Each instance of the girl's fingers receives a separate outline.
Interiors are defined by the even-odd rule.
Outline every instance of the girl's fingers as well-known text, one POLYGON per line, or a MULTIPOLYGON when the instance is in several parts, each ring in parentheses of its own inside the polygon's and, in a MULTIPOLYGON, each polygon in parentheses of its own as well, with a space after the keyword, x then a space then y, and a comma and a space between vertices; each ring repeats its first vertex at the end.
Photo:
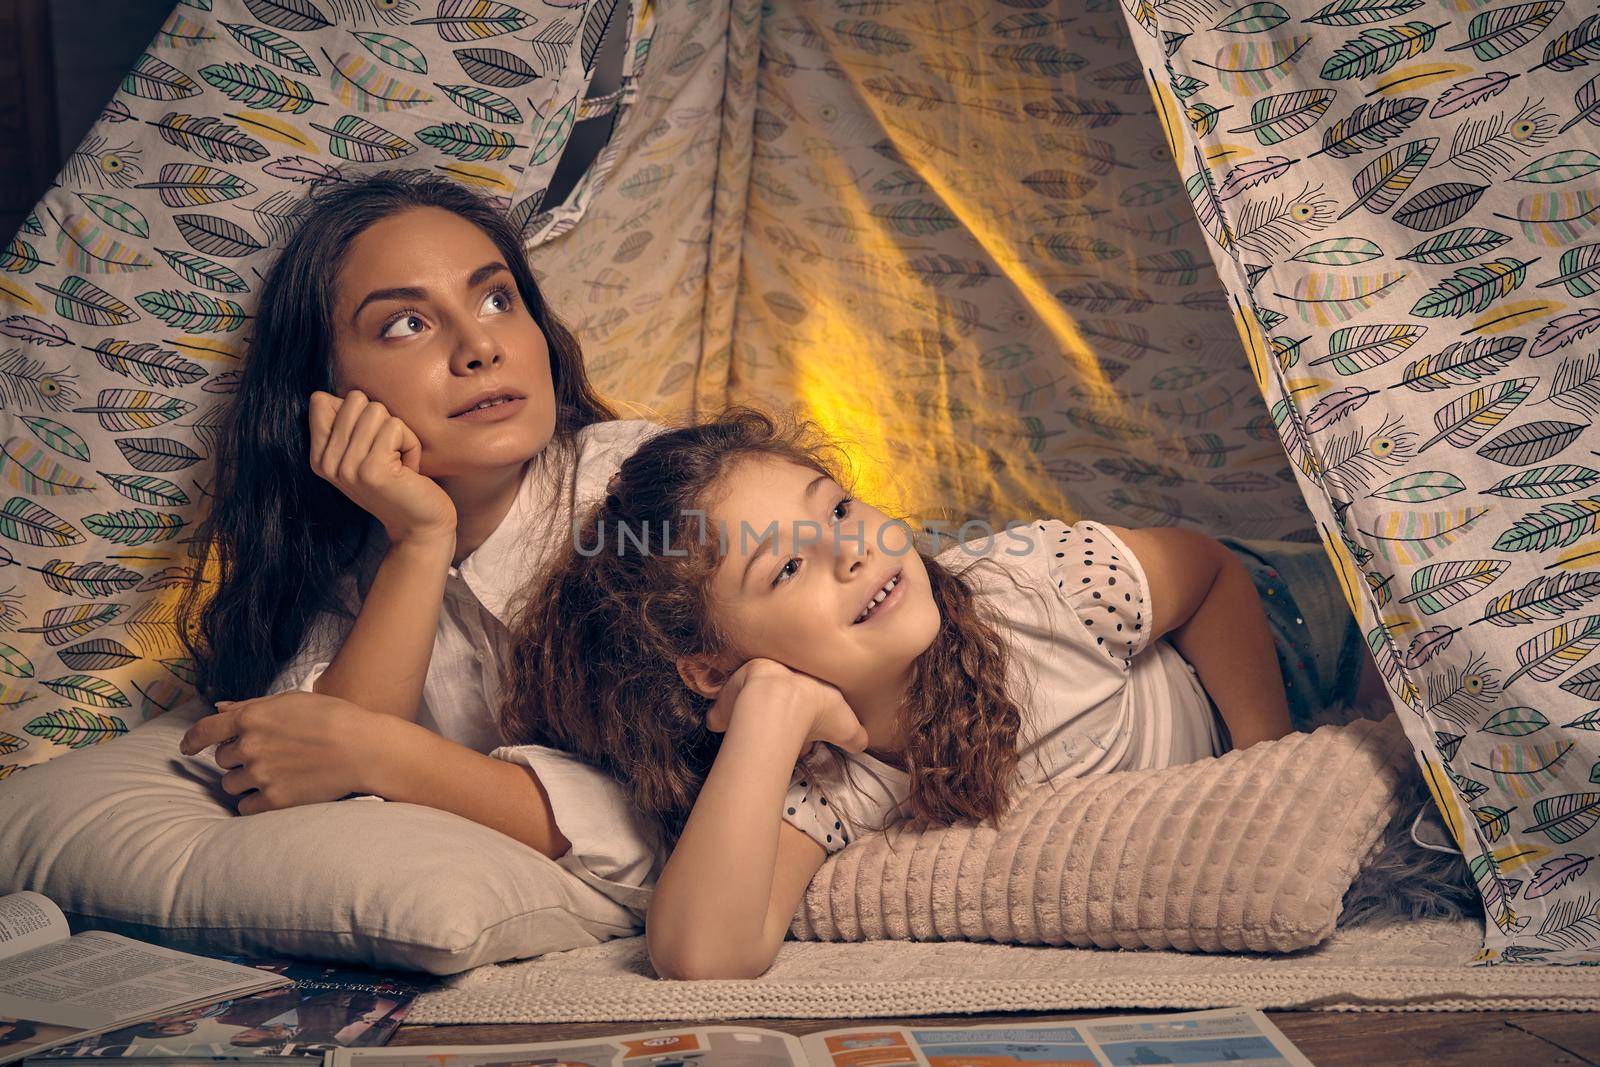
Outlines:
POLYGON ((217 746, 213 756, 214 761, 225 770, 233 770, 244 766, 244 759, 239 755, 237 739, 233 739, 217 746))
POLYGON ((857 722, 853 734, 843 746, 848 751, 859 753, 865 751, 869 744, 869 736, 864 726, 857 722))

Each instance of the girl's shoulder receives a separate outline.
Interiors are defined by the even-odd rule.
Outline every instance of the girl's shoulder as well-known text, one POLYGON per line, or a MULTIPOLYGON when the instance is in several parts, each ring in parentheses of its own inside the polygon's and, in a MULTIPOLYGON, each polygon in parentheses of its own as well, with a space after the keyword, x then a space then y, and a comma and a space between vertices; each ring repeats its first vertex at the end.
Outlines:
POLYGON ((882 762, 867 753, 847 753, 826 744, 815 743, 801 766, 794 771, 784 798, 783 819, 816 841, 829 854, 845 847, 855 835, 881 830, 901 817, 911 789, 907 773, 882 762))
POLYGON ((993 538, 968 541, 948 549, 937 558, 950 569, 965 573, 970 587, 981 594, 1010 598, 1019 586, 1067 610, 1082 623, 1081 635, 1092 640, 1097 651, 1124 665, 1149 645, 1149 590, 1142 566, 1122 539, 1107 525, 1088 518, 1074 522, 1040 519, 996 532, 993 538))
POLYGON ((955 532, 956 542, 938 552, 936 559, 948 568, 959 572, 977 561, 987 559, 1011 568, 1024 568, 1043 564, 1061 544, 1078 536, 1080 526, 1087 533, 1098 524, 1083 520, 1076 524, 1050 519, 1036 519, 1029 522, 1013 521, 1000 528, 978 521, 968 523, 955 532))

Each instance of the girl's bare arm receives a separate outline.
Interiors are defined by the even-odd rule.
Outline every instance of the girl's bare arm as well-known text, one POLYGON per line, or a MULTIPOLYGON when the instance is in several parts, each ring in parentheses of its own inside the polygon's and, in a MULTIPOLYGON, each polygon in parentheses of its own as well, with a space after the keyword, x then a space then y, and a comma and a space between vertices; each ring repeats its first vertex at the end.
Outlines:
POLYGON ((782 803, 799 754, 808 742, 808 723, 784 715, 734 717, 682 835, 659 879, 647 917, 646 932, 651 959, 660 977, 677 979, 755 977, 769 968, 786 934, 805 888, 826 857, 823 848, 780 818, 782 803))
POLYGON ((1108 526, 1132 551, 1147 576, 1152 642, 1164 634, 1192 666, 1225 721, 1235 749, 1247 748, 1258 742, 1282 737, 1290 732, 1287 697, 1266 612, 1247 569, 1234 553, 1214 538, 1192 530, 1157 527, 1130 529, 1108 526))

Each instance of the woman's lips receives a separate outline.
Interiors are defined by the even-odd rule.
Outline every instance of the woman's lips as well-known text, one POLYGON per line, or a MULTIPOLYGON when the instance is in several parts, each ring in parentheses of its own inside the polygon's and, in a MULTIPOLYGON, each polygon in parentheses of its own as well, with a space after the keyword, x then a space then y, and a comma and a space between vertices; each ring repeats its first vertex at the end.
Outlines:
POLYGON ((479 422, 496 422, 510 417, 520 411, 526 404, 525 398, 512 398, 488 407, 475 408, 451 417, 455 420, 479 422))

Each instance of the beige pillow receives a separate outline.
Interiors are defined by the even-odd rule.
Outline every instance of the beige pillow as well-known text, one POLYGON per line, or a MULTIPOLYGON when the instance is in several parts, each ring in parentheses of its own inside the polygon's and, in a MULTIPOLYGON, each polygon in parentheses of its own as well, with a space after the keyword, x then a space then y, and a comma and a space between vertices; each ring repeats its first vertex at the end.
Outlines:
POLYGON ((148 721, 119 740, 14 775, 0 791, 0 893, 32 888, 49 896, 67 912, 75 930, 100 927, 178 947, 209 951, 313 957, 449 974, 491 962, 586 946, 638 932, 634 916, 542 855, 509 837, 451 814, 415 805, 353 800, 238 817, 219 786, 220 772, 210 757, 182 757, 176 744, 201 710, 196 706, 148 721))
POLYGON ((790 931, 796 938, 827 941, 969 939, 1012 943, 1191 950, 1288 952, 1316 944, 1333 932, 1344 893, 1383 833, 1415 773, 1411 750, 1394 716, 1378 722, 1356 720, 1180 767, 1072 779, 1022 795, 1000 828, 968 825, 914 831, 902 826, 863 838, 829 858, 810 886, 790 931))
MULTIPOLYGON (((633 915, 530 848, 454 815, 415 805, 349 801, 243 817, 233 815, 210 758, 179 756, 176 744, 199 710, 164 714, 111 744, 17 774, 0 793, 0 892, 34 888, 56 899, 79 929, 94 926, 191 949, 324 958, 448 974, 486 963, 585 946, 638 932, 633 915)), ((809 889, 791 932, 810 940, 965 939, 1113 947, 1286 951, 1313 945, 1331 933, 1344 891, 1386 825, 1411 767, 1409 748, 1393 719, 1332 727, 1183 767, 1072 780, 1023 796, 1001 829, 966 826, 870 835, 829 859, 809 889)))

